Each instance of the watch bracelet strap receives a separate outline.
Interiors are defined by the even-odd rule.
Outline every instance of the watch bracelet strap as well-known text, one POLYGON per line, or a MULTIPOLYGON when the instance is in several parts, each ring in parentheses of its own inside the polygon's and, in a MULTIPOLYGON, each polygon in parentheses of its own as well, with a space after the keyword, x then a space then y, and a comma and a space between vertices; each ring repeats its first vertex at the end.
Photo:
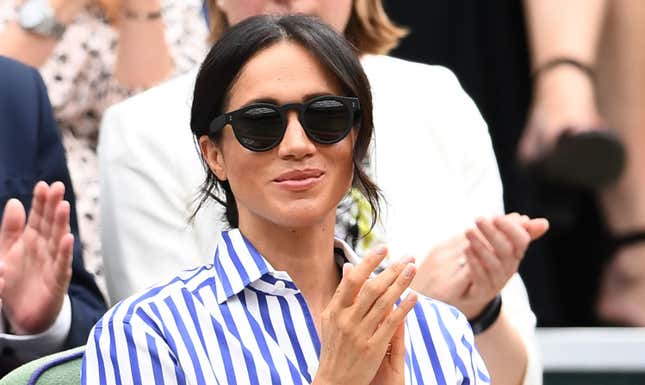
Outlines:
MULTIPOLYGON (((67 29, 67 25, 63 23, 56 19, 55 15, 52 15, 49 24, 47 24, 46 28, 41 27, 31 28, 27 30, 31 32, 39 35, 48 37, 52 37, 58 40, 62 38, 67 29)), ((16 14, 20 13, 20 6, 16 6, 15 10, 16 14)))
POLYGON ((532 71, 531 75, 531 79, 534 80, 544 73, 552 69, 562 65, 569 66, 575 68, 579 70, 585 74, 591 79, 595 79, 595 74, 593 66, 582 62, 576 59, 568 57, 557 57, 547 61, 532 71))
POLYGON ((480 334, 492 326, 498 318, 501 311, 502 301, 501 295, 497 294, 484 308, 481 313, 472 319, 467 320, 471 326, 474 335, 480 334))
POLYGON ((125 19, 133 20, 146 21, 151 21, 161 19, 163 15, 163 11, 161 9, 156 11, 148 12, 138 12, 127 8, 123 10, 122 14, 125 19))
POLYGON ((50 35, 55 38, 58 39, 62 38, 67 28, 68 27, 64 24, 55 19, 50 19, 52 20, 52 24, 47 34, 50 35))

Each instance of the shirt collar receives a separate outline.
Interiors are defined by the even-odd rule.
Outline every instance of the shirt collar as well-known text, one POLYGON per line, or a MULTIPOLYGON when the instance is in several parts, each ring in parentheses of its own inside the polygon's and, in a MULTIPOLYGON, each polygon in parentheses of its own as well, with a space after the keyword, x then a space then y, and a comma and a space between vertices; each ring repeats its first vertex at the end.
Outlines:
MULTIPOLYGON (((245 288, 265 275, 277 273, 271 265, 242 234, 237 228, 232 230, 220 232, 215 253, 213 266, 215 274, 216 301, 221 305, 231 297, 240 293, 245 288)), ((335 239, 334 246, 334 253, 344 255, 344 258, 338 258, 337 261, 341 266, 345 261, 356 265, 360 260, 348 244, 339 239, 335 239)))

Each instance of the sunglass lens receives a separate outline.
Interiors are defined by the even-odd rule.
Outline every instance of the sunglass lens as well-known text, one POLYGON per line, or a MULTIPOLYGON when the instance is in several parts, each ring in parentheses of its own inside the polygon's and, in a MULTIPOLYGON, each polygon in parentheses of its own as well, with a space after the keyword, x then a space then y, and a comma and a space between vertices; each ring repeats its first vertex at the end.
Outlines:
POLYGON ((253 150, 260 151, 268 149, 275 145, 281 136, 282 122, 281 115, 276 109, 269 107, 253 107, 242 112, 237 119, 235 126, 236 134, 241 143, 246 147, 253 150))
POLYGON ((305 126, 310 137, 315 140, 321 143, 336 143, 345 137, 351 127, 351 113, 345 104, 338 100, 332 99, 323 99, 312 102, 304 112, 305 126))

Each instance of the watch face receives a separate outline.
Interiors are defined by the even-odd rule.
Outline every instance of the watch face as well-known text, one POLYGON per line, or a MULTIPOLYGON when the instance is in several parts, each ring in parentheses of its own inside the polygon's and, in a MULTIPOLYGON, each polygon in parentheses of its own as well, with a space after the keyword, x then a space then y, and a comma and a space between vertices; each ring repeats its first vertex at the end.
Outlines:
POLYGON ((42 23, 46 17, 45 9, 42 5, 40 1, 27 0, 24 4, 20 10, 19 15, 19 19, 20 25, 24 28, 28 29, 32 29, 36 27, 42 23))

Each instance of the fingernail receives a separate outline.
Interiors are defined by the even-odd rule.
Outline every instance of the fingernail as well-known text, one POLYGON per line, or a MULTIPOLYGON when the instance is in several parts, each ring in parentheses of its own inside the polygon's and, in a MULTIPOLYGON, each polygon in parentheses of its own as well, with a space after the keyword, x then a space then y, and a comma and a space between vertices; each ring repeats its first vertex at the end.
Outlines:
POLYGON ((399 261, 399 263, 404 264, 413 263, 415 262, 415 258, 411 256, 403 256, 399 261))
POLYGON ((415 270, 415 268, 414 264, 410 263, 408 263, 405 268, 403 272, 405 278, 410 278, 413 274, 415 270))
POLYGON ((375 253, 380 256, 387 254, 387 249, 385 245, 381 245, 377 247, 376 246, 375 253))

